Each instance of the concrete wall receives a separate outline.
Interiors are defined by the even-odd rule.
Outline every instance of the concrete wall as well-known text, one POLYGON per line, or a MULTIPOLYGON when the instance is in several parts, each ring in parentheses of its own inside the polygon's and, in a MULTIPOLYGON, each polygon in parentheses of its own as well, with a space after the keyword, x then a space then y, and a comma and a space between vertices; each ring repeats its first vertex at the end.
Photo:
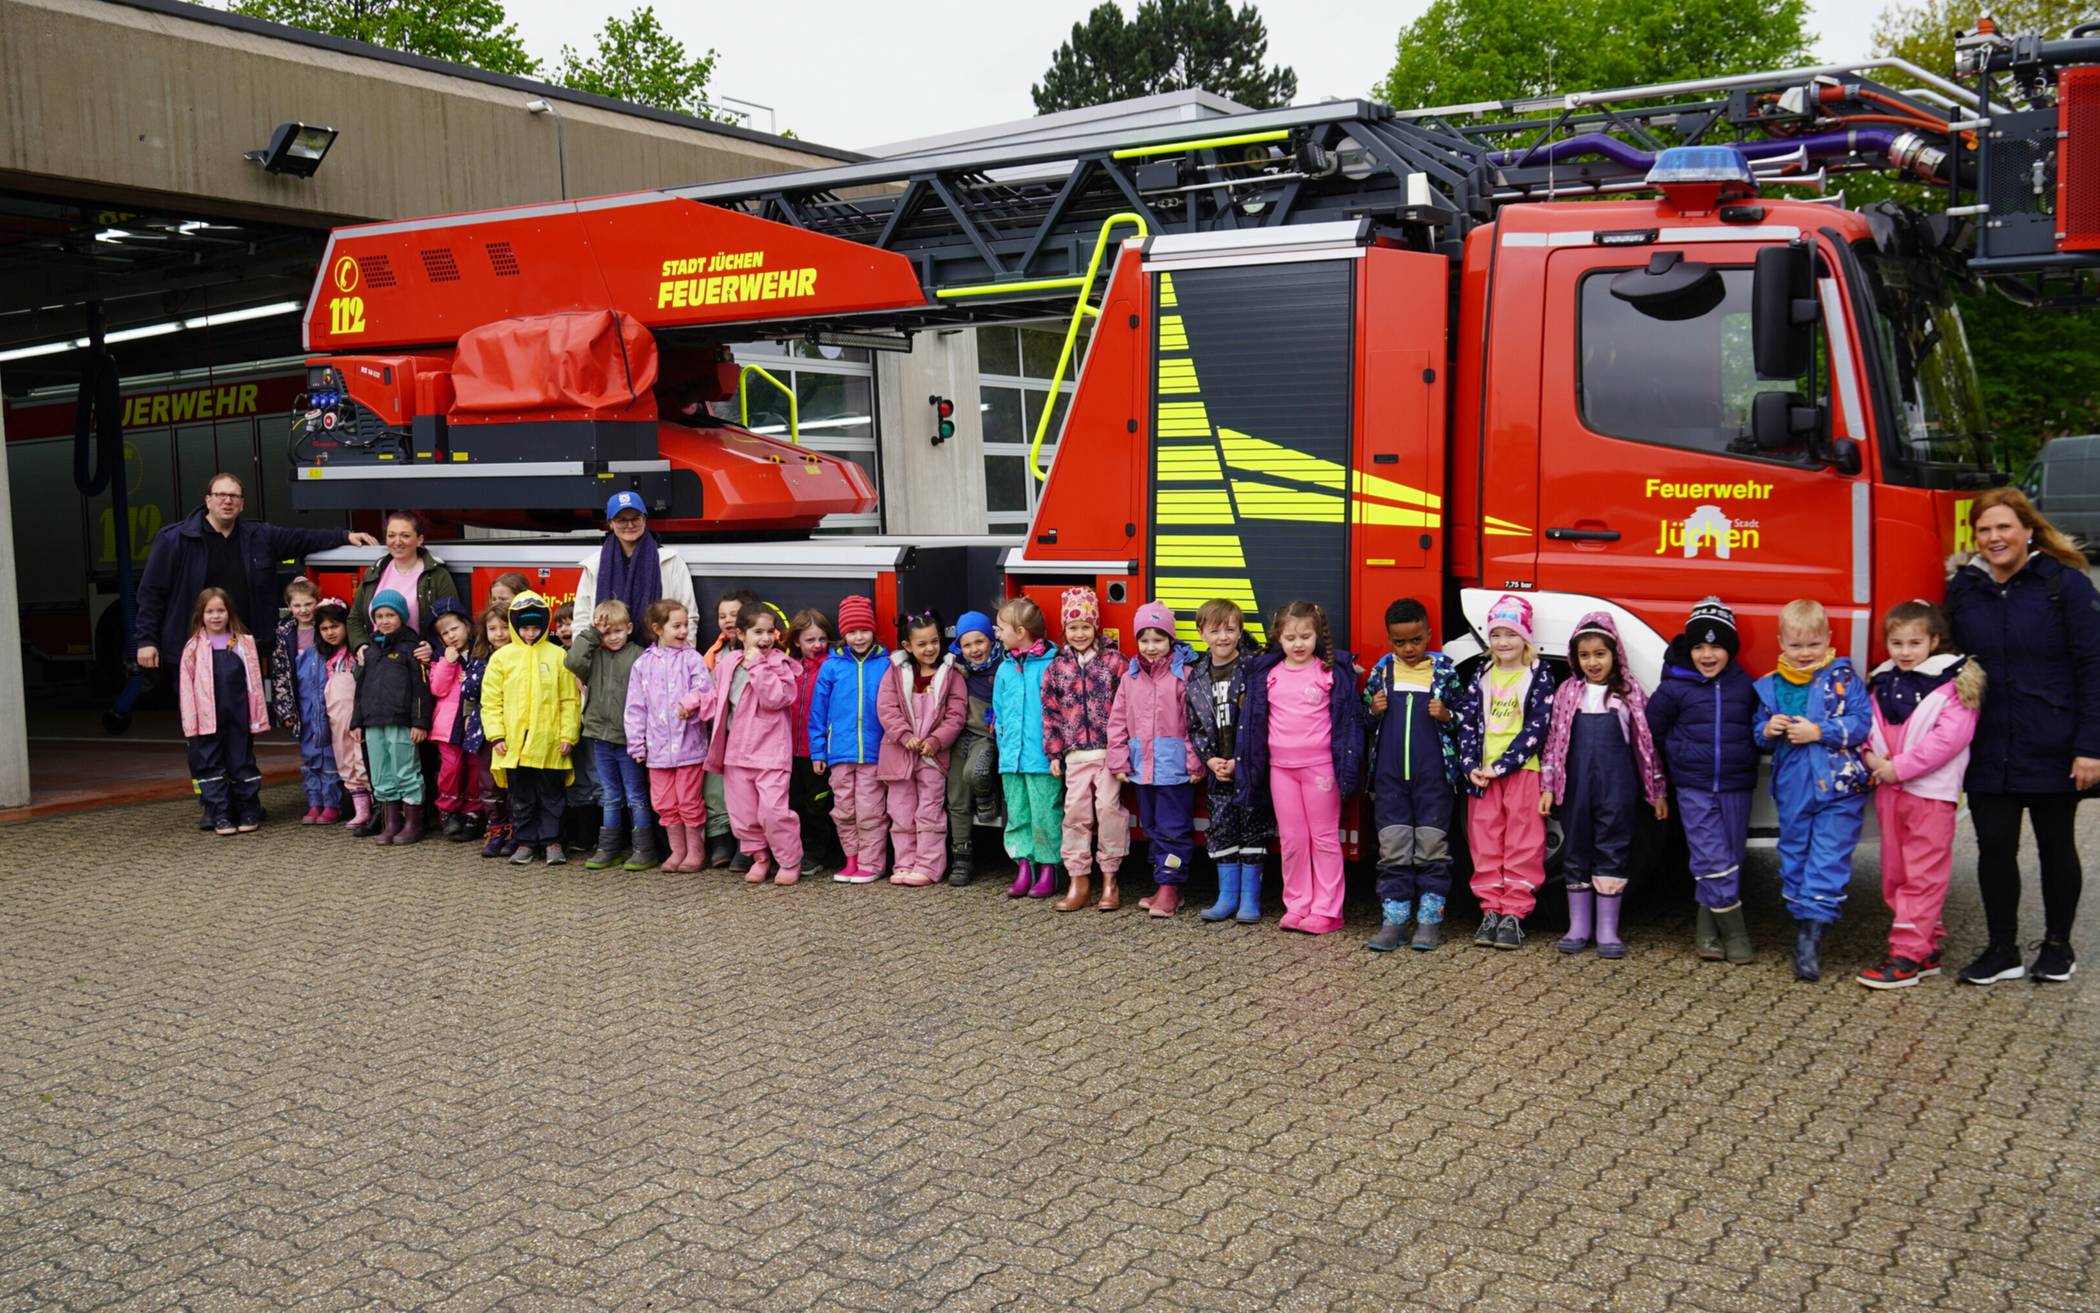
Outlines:
POLYGON ((986 499, 976 334, 965 330, 918 333, 911 353, 875 352, 878 405, 878 437, 885 533, 900 535, 982 534, 986 499), (945 396, 956 402, 954 438, 937 446, 930 442, 937 422, 928 396, 945 396))
POLYGON ((104 0, 0 0, 0 186, 81 200, 173 206, 178 210, 322 226, 359 219, 399 218, 557 199, 562 191, 558 145, 565 145, 569 197, 759 175, 837 162, 836 152, 799 150, 781 139, 684 125, 569 101, 553 101, 562 123, 523 108, 535 91, 310 45, 257 31, 104 0), (313 180, 267 174, 241 154, 266 145, 274 125, 291 120, 334 126, 342 133, 313 180))

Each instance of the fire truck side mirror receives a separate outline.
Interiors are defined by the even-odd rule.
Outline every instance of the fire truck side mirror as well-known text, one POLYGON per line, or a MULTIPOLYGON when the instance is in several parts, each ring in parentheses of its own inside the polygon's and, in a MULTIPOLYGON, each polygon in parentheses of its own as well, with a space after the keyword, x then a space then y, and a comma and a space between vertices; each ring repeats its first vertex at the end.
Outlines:
POLYGON ((1770 380, 1793 380, 1808 372, 1812 358, 1813 326, 1819 314, 1813 286, 1813 256, 1806 244, 1794 243, 1761 249, 1756 256, 1752 302, 1752 333, 1755 370, 1760 378, 1770 380))
POLYGON ((1821 411, 1799 393, 1788 391, 1760 391, 1752 397, 1750 428, 1753 448, 1760 454, 1781 454, 1800 451, 1811 445, 1821 422, 1821 411))

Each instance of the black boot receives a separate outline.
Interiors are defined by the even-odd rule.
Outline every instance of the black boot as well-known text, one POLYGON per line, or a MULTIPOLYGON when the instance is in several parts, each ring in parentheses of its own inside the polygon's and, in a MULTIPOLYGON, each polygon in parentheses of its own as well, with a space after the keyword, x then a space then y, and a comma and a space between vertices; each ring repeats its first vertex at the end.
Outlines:
POLYGON ((589 871, 604 870, 620 864, 623 855, 628 847, 627 831, 622 826, 601 827, 597 848, 586 858, 585 869, 589 871))
POLYGON ((636 826, 632 850, 622 868, 628 871, 646 871, 659 866, 667 855, 663 841, 659 837, 660 832, 656 826, 636 826))
POLYGON ((1824 923, 1805 920, 1798 922, 1797 939, 1794 952, 1794 971, 1797 981, 1814 982, 1820 980, 1820 947, 1826 927, 1824 923))
POLYGON ((479 813, 470 813, 465 815, 459 833, 453 837, 456 841, 468 843, 478 842, 483 838, 486 827, 485 817, 479 813))
POLYGON ((364 824, 352 827, 350 832, 353 837, 364 838, 374 837, 381 833, 385 826, 387 805, 374 800, 370 815, 364 824))
POLYGON ((463 815, 457 812, 443 813, 441 832, 446 839, 455 842, 464 840, 466 827, 463 815))
POLYGON ((732 834, 710 835, 706 841, 705 865, 707 869, 718 869, 728 867, 733 860, 740 855, 732 834))

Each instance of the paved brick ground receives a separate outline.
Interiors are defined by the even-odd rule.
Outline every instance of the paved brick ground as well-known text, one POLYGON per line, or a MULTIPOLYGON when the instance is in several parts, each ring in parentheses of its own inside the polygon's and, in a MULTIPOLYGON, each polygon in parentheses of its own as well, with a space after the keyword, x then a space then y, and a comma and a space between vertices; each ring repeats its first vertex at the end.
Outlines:
MULTIPOLYGON (((1886 916, 1864 879, 1822 987, 1787 979, 1769 876, 1758 882, 1765 962, 1741 970, 1689 960, 1684 914, 1636 924, 1627 961, 1563 960, 1537 939, 1521 953, 1366 954, 1360 926, 1327 939, 1009 904, 997 889, 749 888, 720 873, 673 877, 506 870, 441 843, 395 854, 289 826, 233 842, 194 834, 186 804, 35 821, 0 838, 0 1308, 885 1309, 1262 1309, 2091 1310, 2100 1305, 2100 982, 1869 994, 1843 978, 1871 953, 1886 916)), ((1965 953, 1980 930, 1965 839, 1951 921, 1965 953)))

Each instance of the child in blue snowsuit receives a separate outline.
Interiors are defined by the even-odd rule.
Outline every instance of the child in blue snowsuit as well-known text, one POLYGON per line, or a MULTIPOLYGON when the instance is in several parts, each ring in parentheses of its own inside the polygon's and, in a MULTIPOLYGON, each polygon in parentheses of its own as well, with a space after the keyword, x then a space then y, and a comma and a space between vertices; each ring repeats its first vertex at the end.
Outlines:
POLYGON ((1760 705, 1754 728, 1758 748, 1774 752, 1772 790, 1780 821, 1779 853, 1783 895, 1798 928, 1794 967, 1797 980, 1820 979, 1820 945, 1826 927, 1835 921, 1844 902, 1870 778, 1859 753, 1872 729, 1871 698, 1864 680, 1831 647, 1828 617, 1819 603, 1804 599, 1787 603, 1778 616, 1782 655, 1777 670, 1756 682, 1760 705))
POLYGON ((1756 687, 1737 662, 1740 641, 1733 611, 1711 595, 1694 606, 1684 631, 1669 644, 1660 683, 1648 700, 1647 715, 1654 747, 1676 801, 1686 837, 1698 911, 1694 950, 1700 958, 1746 964, 1755 960, 1740 896, 1740 866, 1747 848, 1749 813, 1759 763, 1750 728, 1758 706, 1756 687))
POLYGON ((337 599, 320 600, 315 611, 315 642, 296 653, 293 674, 303 785, 312 824, 333 824, 341 815, 342 792, 325 695, 329 674, 327 662, 347 639, 347 607, 337 599))
POLYGON ((1413 950, 1429 952, 1438 946, 1451 877, 1450 836, 1457 790, 1461 787, 1457 738, 1457 710, 1462 694, 1454 663, 1441 652, 1430 652, 1428 613, 1419 601, 1407 597, 1391 602, 1384 615, 1391 651, 1373 668, 1364 692, 1371 722, 1371 788, 1378 838, 1377 885, 1384 921, 1367 946, 1372 951, 1391 952, 1405 942, 1413 950))

